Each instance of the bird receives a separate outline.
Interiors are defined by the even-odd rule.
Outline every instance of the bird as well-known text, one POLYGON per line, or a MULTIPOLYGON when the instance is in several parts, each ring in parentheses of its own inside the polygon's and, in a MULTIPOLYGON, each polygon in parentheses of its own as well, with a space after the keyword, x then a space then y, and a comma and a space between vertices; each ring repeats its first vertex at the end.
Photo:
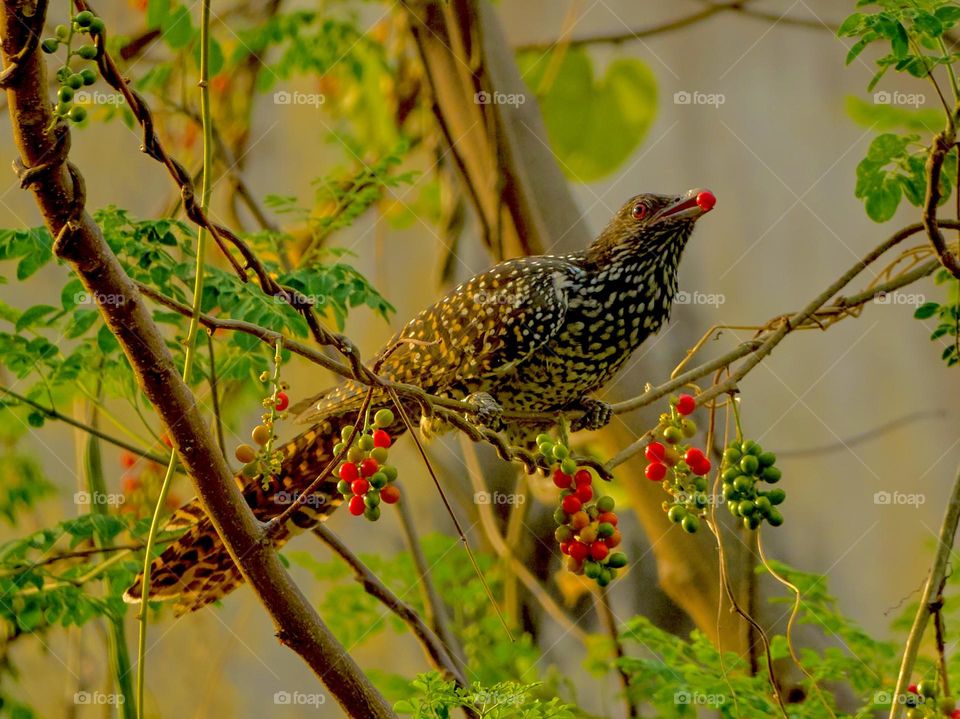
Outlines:
MULTIPOLYGON (((377 374, 388 380, 416 385, 432 395, 468 401, 477 408, 474 421, 502 434, 512 443, 530 446, 549 423, 503 421, 509 412, 555 413, 578 412, 571 430, 597 430, 611 420, 611 406, 593 397, 623 366, 635 350, 667 321, 677 289, 679 260, 699 218, 713 209, 717 197, 707 189, 694 189, 678 195, 642 194, 629 198, 588 248, 568 254, 527 256, 506 260, 467 280, 410 320, 377 355, 377 374)), ((284 512, 292 498, 308 487, 332 460, 344 426, 355 424, 369 392, 367 385, 348 379, 291 408, 309 428, 284 446, 281 470, 272 478, 236 476, 245 500, 258 520, 264 523, 284 512)), ((152 562, 149 600, 173 600, 177 616, 221 599, 244 581, 197 498, 173 512, 164 530, 186 530, 152 562)), ((273 537, 278 548, 293 536, 325 520, 343 500, 331 475, 290 516, 273 537)), ((445 427, 412 405, 407 409, 425 436, 443 432, 445 427)), ((123 596, 129 603, 141 601, 141 574, 123 596)), ((390 397, 378 389, 369 401, 372 408, 391 406, 390 397)), ((397 417, 388 432, 398 437, 407 426, 397 417)))

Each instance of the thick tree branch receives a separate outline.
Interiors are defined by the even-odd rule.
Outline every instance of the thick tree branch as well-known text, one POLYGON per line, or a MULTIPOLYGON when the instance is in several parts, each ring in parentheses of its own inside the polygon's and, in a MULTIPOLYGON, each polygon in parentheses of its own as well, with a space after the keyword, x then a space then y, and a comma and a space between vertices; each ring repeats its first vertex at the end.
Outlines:
POLYGON ((923 225, 942 265, 955 277, 960 279, 960 259, 948 248, 937 219, 937 209, 941 199, 940 182, 942 167, 946 156, 956 144, 956 130, 952 117, 946 129, 935 135, 926 162, 927 189, 922 216, 923 225))
POLYGON ((235 562, 274 620, 279 639, 297 652, 323 682, 349 715, 356 717, 394 717, 393 711, 330 632, 288 574, 244 500, 190 390, 181 379, 164 340, 136 288, 105 241, 99 228, 84 208, 83 179, 78 169, 67 161, 70 131, 62 124, 50 133, 54 118, 45 91, 45 67, 35 51, 21 53, 22 49, 34 47, 44 21, 43 13, 28 15, 32 4, 23 0, 5 0, 0 15, 0 40, 5 67, 14 61, 20 68, 7 88, 13 132, 22 160, 21 184, 32 190, 47 227, 56 238, 53 252, 71 265, 92 295, 119 297, 125 301, 100 305, 101 315, 122 346, 141 387, 162 420, 210 518, 235 562))

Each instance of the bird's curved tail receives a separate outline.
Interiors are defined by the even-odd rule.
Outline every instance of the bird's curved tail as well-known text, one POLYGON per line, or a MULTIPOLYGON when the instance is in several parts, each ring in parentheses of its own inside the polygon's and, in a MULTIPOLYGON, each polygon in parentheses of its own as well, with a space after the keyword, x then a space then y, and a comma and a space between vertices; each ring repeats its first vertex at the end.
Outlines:
MULTIPOLYGON (((187 527, 186 532, 152 562, 150 600, 175 600, 174 612, 178 615, 196 610, 225 596, 243 582, 243 577, 196 498, 174 512, 164 529, 171 530, 187 527)), ((244 498, 258 520, 265 522, 281 514, 314 480, 333 458, 333 448, 340 439, 340 427, 356 422, 357 411, 350 410, 323 419, 287 444, 281 471, 264 487, 259 476, 252 479, 237 476, 244 498)), ((344 499, 336 489, 336 476, 332 475, 295 511, 276 537, 276 546, 282 546, 288 539, 326 519, 344 499)), ((134 603, 142 600, 142 573, 124 595, 124 600, 134 603)), ((402 434, 403 426, 390 428, 393 435, 402 434)))

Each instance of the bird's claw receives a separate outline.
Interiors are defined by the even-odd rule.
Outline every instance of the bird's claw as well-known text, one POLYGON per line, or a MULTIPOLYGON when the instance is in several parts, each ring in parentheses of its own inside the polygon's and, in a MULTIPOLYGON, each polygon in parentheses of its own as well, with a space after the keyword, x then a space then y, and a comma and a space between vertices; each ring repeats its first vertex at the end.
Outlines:
POLYGON ((475 423, 488 429, 495 432, 500 432, 505 428, 505 424, 502 418, 503 410, 502 406, 488 393, 484 392, 475 392, 467 397, 466 401, 472 404, 476 407, 476 412, 474 416, 475 423))
POLYGON ((600 429, 608 424, 612 418, 613 413, 611 405, 605 402, 592 398, 584 398, 580 401, 578 409, 582 410, 583 414, 571 422, 571 431, 590 430, 596 430, 600 429))

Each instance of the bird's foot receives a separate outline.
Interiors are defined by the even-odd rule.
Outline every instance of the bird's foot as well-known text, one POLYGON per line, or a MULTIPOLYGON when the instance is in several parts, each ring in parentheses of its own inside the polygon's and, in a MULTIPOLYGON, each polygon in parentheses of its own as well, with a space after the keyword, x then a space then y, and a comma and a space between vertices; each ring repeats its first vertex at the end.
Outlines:
POLYGON ((466 401, 476 406, 477 410, 473 418, 476 424, 480 425, 495 432, 500 432, 505 428, 505 424, 502 418, 503 410, 502 406, 488 393, 484 392, 476 392, 466 396, 466 401))
POLYGON ((581 399, 576 409, 582 410, 584 414, 571 422, 571 431, 590 430, 596 430, 600 429, 608 424, 612 418, 612 408, 610 404, 604 402, 593 398, 586 397, 581 399))

